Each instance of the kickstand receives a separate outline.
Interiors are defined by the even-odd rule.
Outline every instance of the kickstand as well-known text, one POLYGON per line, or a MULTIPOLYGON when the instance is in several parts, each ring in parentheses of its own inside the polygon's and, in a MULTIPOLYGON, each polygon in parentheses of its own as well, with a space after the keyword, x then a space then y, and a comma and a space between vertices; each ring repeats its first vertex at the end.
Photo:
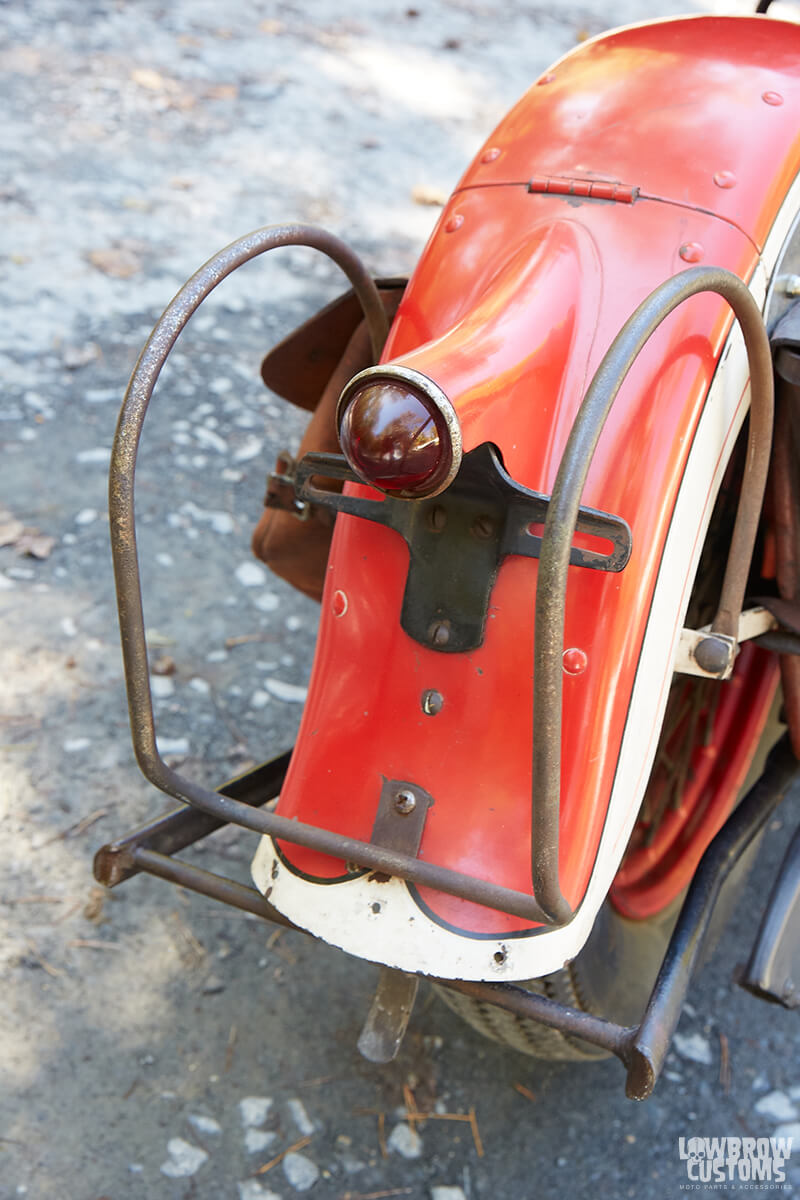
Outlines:
POLYGON ((406 1031, 416 997, 419 981, 418 976, 381 966, 377 989, 369 1012, 357 1044, 360 1052, 367 1060, 376 1063, 388 1063, 396 1057, 406 1031))

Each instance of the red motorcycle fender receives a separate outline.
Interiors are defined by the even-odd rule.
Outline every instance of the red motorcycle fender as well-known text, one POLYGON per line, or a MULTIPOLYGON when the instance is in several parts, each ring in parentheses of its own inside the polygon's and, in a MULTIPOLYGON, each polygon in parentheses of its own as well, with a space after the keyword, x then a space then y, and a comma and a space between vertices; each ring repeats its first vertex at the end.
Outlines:
MULTIPOLYGON (((800 103, 800 30, 757 19, 690 18, 621 30, 577 49, 542 78, 494 133, 447 205, 404 295, 383 359, 424 372, 446 393, 460 418, 465 452, 488 442, 498 447, 508 474, 525 487, 549 494, 577 408, 606 349, 630 313, 663 280, 695 260, 727 268, 748 282, 759 304, 800 203, 800 141, 791 115, 800 103)), ((637 816, 658 741, 678 640, 713 503, 750 400, 746 356, 726 303, 713 294, 684 302, 659 328, 630 371, 604 429, 581 502, 625 518, 632 530, 633 554, 621 575, 570 567, 565 622, 565 659, 559 865, 562 890, 576 914, 568 926, 551 929, 395 879, 385 881, 313 852, 264 839, 252 867, 256 884, 295 922, 345 950, 402 969, 469 979, 523 979, 552 972, 578 953, 611 886, 637 816)), ((413 640, 399 625, 409 553, 398 533, 355 517, 339 516, 330 555, 317 651, 304 718, 278 812, 369 841, 383 781, 410 780, 432 796, 419 851, 420 858, 530 893, 533 611, 538 561, 514 556, 504 559, 493 588, 483 644, 468 653, 440 653, 413 640), (440 712, 430 716, 420 701, 431 688, 444 698, 440 712)), ((766 665, 743 744, 756 738, 775 687, 775 670, 766 665)), ((746 766, 745 753, 726 775, 730 806, 746 766)))

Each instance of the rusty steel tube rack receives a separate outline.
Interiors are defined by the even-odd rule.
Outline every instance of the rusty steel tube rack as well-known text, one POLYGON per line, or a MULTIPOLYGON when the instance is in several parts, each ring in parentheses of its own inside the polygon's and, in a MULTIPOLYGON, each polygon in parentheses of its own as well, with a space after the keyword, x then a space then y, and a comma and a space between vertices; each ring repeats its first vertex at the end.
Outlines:
POLYGON ((615 338, 597 370, 572 427, 555 480, 542 537, 535 608, 533 732, 533 889, 548 912, 563 912, 566 903, 557 886, 557 868, 536 854, 535 845, 547 845, 557 864, 561 766, 562 670, 565 606, 569 556, 584 484, 603 428, 617 394, 641 350, 666 317, 690 297, 711 291, 726 299, 742 329, 750 370, 751 401, 749 434, 743 480, 720 601, 710 630, 735 639, 767 480, 772 439, 774 388, 771 351, 761 312, 747 285, 737 276, 722 268, 697 267, 686 270, 660 284, 638 307, 615 338))
POLYGON ((742 328, 750 366, 752 399, 747 461, 720 606, 712 630, 736 628, 763 496, 772 430, 772 373, 769 346, 760 312, 746 285, 736 276, 717 268, 692 268, 665 282, 640 305, 611 345, 581 405, 560 464, 543 533, 536 600, 532 809, 532 894, 511 889, 418 858, 251 807, 232 796, 212 791, 181 776, 162 760, 157 749, 135 533, 134 488, 136 460, 145 415, 163 364, 183 328, 206 296, 237 267, 268 250, 289 244, 318 248, 340 266, 352 284, 366 316, 376 359, 387 333, 387 319, 377 288, 356 255, 333 235, 310 226, 269 226, 238 240, 211 258, 182 288, 160 317, 135 367, 122 405, 112 452, 109 485, 109 514, 128 700, 135 753, 142 772, 157 788, 219 822, 229 822, 529 920, 554 927, 567 924, 574 914, 560 891, 558 859, 561 727, 561 662, 567 571, 584 482, 610 408, 637 354, 668 314, 692 295, 711 290, 727 300, 742 328))

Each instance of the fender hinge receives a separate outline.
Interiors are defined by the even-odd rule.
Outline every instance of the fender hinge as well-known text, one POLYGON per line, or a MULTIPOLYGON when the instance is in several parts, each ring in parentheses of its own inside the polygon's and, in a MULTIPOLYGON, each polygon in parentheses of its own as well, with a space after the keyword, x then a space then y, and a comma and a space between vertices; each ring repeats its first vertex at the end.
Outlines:
POLYGON ((536 175, 531 178, 528 187, 529 193, 558 195, 570 197, 594 199, 629 204, 633 204, 639 195, 640 189, 636 186, 623 184, 617 181, 597 180, 582 178, 536 175))

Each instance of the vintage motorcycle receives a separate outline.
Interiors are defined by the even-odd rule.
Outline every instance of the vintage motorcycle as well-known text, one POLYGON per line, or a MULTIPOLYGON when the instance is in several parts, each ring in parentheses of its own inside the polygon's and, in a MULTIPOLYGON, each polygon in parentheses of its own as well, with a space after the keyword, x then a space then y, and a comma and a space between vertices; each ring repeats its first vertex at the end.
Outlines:
MULTIPOLYGON (((591 1059, 616 1054, 626 1066, 628 1096, 648 1097, 664 1061, 692 973, 735 894, 761 830, 799 772, 800 713, 800 27, 761 15, 671 19, 619 29, 582 44, 541 77, 487 140, 450 198, 410 280, 373 281, 355 255, 332 235, 303 225, 263 228, 219 252, 181 290, 156 325, 133 374, 119 420, 109 484, 112 537, 133 741, 142 772, 183 807, 97 852, 96 877, 112 887, 143 870, 309 933, 384 968, 359 1046, 374 1061, 390 1060, 402 1040, 421 975, 475 1027, 534 1056, 591 1059), (259 554, 322 604, 318 646, 297 746, 212 793, 164 764, 156 747, 134 529, 134 469, 142 424, 157 377, 183 325, 218 282, 256 254, 291 243, 316 247, 339 264, 353 288, 268 354, 262 372, 273 390, 314 413, 298 460, 280 456, 254 543, 259 554), (172 855, 230 821, 262 835, 251 870, 257 891, 183 863, 172 855)), ((800 1005, 800 830, 791 840, 741 983, 788 1008, 800 1005)))

